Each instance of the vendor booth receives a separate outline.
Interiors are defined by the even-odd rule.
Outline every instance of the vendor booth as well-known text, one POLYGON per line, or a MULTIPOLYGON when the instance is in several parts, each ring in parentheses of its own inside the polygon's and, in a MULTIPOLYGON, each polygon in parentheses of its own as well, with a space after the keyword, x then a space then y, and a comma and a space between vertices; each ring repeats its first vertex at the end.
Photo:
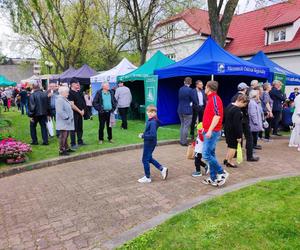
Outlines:
POLYGON ((249 62, 256 63, 254 64, 265 66, 269 68, 270 73, 268 77, 268 81, 271 82, 276 79, 282 81, 283 85, 283 90, 288 93, 292 91, 295 86, 300 87, 300 75, 299 75, 288 70, 282 67, 271 60, 261 51, 258 52, 258 53, 249 60, 249 62))
POLYGON ((132 113, 131 118, 138 118, 144 116, 145 110, 145 106, 148 106, 150 104, 156 104, 157 100, 157 91, 158 77, 154 74, 154 70, 176 63, 161 52, 157 51, 148 61, 137 69, 125 75, 117 77, 117 81, 121 81, 125 83, 126 86, 129 87, 132 93, 133 99, 131 107, 132 113))
POLYGON ((6 78, 5 76, 1 75, 0 76, 0 87, 5 87, 16 86, 16 82, 11 81, 6 78))
POLYGON ((77 78, 82 86, 89 86, 90 84, 90 77, 91 77, 96 74, 96 71, 90 67, 86 64, 85 63, 82 67, 76 70, 72 68, 69 68, 67 71, 69 72, 65 72, 60 75, 60 82, 63 83, 69 83, 72 78, 77 78))
POLYGON ((125 58, 123 58, 120 63, 108 71, 102 72, 99 74, 91 77, 91 82, 92 96, 94 96, 95 95, 97 91, 101 89, 101 85, 103 82, 107 82, 111 85, 110 86, 111 89, 116 88, 117 84, 117 77, 128 73, 131 72, 137 68, 137 67, 130 62, 130 61, 125 58))
POLYGON ((212 78, 219 82, 219 93, 225 106, 229 103, 231 98, 237 91, 237 84, 243 81, 249 84, 252 79, 262 80, 267 78, 269 74, 268 68, 248 62, 229 53, 219 46, 212 38, 208 38, 197 51, 190 56, 170 66, 157 70, 154 72, 158 77, 159 81, 158 88, 158 99, 157 103, 158 109, 158 117, 163 125, 178 123, 179 120, 177 112, 178 100, 178 90, 183 84, 183 79, 188 76, 193 78, 193 82, 199 79, 205 83, 212 78))

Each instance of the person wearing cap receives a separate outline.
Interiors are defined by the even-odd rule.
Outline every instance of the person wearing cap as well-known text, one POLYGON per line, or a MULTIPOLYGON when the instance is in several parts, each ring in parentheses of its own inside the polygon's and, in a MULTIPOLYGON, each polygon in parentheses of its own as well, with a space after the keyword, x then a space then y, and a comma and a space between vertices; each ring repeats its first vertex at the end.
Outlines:
POLYGON ((291 92, 288 99, 291 101, 294 101, 295 99, 299 94, 299 89, 300 88, 296 87, 294 88, 294 92, 291 92))
MULTIPOLYGON (((240 109, 244 112, 243 113, 242 123, 243 129, 243 133, 245 137, 246 141, 246 155, 247 161, 258 161, 259 159, 259 157, 254 156, 253 153, 253 139, 252 134, 250 130, 249 120, 248 109, 248 105, 240 109)), ((238 90, 237 94, 232 97, 231 102, 234 103, 239 95, 244 95, 248 93, 249 87, 246 83, 242 82, 239 84, 238 85, 238 90)))
POLYGON ((129 109, 132 99, 132 97, 131 92, 129 88, 125 86, 123 82, 119 82, 118 85, 118 87, 115 92, 115 98, 117 102, 117 105, 118 111, 121 117, 122 122, 121 127, 122 129, 126 129, 128 128, 127 119, 128 107, 129 109))
POLYGON ((72 107, 74 114, 74 126, 75 130, 71 131, 70 135, 71 139, 71 149, 75 149, 79 146, 85 145, 82 138, 83 136, 83 119, 84 111, 86 107, 86 104, 83 96, 80 92, 80 85, 78 79, 74 78, 72 78, 70 82, 71 88, 69 92, 68 100, 71 102, 72 107), (77 142, 76 139, 76 134, 77 136, 77 142))

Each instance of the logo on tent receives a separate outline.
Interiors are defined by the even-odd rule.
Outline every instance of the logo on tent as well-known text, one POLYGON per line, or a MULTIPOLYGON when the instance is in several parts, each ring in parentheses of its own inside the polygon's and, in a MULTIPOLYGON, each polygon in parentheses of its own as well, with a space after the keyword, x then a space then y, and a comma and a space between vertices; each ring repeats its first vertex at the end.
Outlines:
POLYGON ((218 63, 218 73, 224 73, 225 71, 225 64, 223 63, 218 63))

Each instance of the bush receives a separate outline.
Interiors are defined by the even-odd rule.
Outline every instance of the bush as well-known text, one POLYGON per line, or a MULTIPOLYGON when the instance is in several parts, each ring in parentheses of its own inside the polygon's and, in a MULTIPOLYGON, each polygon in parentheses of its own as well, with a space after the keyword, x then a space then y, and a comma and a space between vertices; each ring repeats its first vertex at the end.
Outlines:
POLYGON ((0 141, 0 159, 4 160, 11 159, 20 159, 25 157, 25 154, 31 152, 32 150, 31 146, 27 144, 20 141, 16 141, 16 140, 12 138, 7 138, 9 139, 4 139, 0 141))

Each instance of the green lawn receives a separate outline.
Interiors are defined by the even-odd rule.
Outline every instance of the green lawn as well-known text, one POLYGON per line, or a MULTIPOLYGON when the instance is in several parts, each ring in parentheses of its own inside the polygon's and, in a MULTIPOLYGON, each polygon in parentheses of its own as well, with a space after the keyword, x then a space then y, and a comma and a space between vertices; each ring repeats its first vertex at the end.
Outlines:
MULTIPOLYGON (((90 120, 84 121, 84 132, 83 139, 88 145, 81 147, 76 151, 76 154, 105 148, 138 143, 143 142, 138 136, 139 133, 143 132, 145 123, 142 121, 129 121, 129 129, 126 131, 120 129, 120 124, 118 120, 117 126, 113 129, 113 136, 114 144, 109 144, 106 139, 102 145, 98 145, 98 127, 99 123, 97 117, 94 117, 94 120, 90 120)), ((12 127, 9 132, 16 139, 29 143, 31 142, 29 127, 29 118, 26 116, 21 116, 19 112, 13 111, 2 113, 2 118, 8 119, 12 121, 12 127)), ((58 156, 58 141, 56 137, 49 139, 50 146, 36 145, 38 146, 32 146, 33 152, 29 154, 29 162, 34 162, 51 158, 58 156)), ((179 125, 171 125, 173 126, 160 127, 158 131, 158 140, 179 139, 179 125)), ((42 142, 39 124, 37 128, 39 143, 42 142)), ((8 131, 2 129, 0 132, 7 135, 8 131)), ((0 162, 0 168, 7 165, 2 162, 0 162)), ((105 137, 106 135, 106 129, 105 131, 105 137)))
POLYGON ((176 249, 180 250, 205 249, 222 249, 226 250, 231 249, 268 249, 272 250, 279 249, 289 249, 291 250, 300 249, 300 177, 267 182, 261 182, 257 184, 229 194, 213 199, 170 219, 161 225, 122 246, 120 249, 176 249))

